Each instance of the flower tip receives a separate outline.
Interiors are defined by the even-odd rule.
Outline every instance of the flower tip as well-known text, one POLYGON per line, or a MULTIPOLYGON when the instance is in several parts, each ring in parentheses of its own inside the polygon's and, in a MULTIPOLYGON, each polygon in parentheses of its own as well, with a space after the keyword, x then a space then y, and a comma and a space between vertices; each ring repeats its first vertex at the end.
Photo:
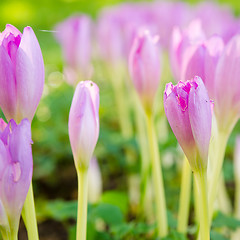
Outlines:
POLYGON ((166 85, 165 89, 164 94, 166 98, 169 96, 172 91, 174 86, 173 85, 171 81, 170 83, 166 84, 166 85))

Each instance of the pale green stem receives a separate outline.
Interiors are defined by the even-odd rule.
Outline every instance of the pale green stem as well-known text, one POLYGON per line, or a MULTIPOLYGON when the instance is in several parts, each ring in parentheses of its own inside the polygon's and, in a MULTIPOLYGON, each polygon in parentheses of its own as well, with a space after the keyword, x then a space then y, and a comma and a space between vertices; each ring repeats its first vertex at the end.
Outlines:
POLYGON ((77 235, 76 240, 86 240, 87 228, 87 208, 88 204, 87 200, 88 190, 88 170, 84 168, 85 169, 80 169, 76 172, 78 172, 78 206, 77 225, 77 235))
POLYGON ((203 240, 210 240, 210 233, 209 222, 208 211, 207 194, 207 190, 206 171, 204 170, 200 171, 198 171, 194 172, 194 177, 196 182, 198 193, 198 207, 199 213, 198 211, 200 230, 200 239, 203 240))
POLYGON ((38 233, 38 229, 36 215, 35 208, 33 191, 32 182, 31 182, 27 196, 23 206, 22 215, 27 231, 28 237, 29 240, 38 240, 39 238, 38 233))
POLYGON ((7 229, 3 227, 0 227, 3 240, 17 240, 18 238, 18 229, 10 230, 9 228, 7 229))
POLYGON ((137 138, 140 152, 141 164, 141 201, 140 199, 141 211, 143 208, 146 214, 147 212, 147 217, 150 216, 149 219, 152 219, 151 212, 149 212, 149 207, 153 206, 152 205, 149 201, 151 198, 151 196, 146 196, 147 192, 147 188, 148 184, 151 185, 149 182, 150 174, 150 165, 148 149, 148 144, 146 136, 147 132, 146 133, 146 128, 143 109, 139 102, 139 100, 135 94, 135 106, 134 110, 135 116, 136 126, 137 138), (144 209, 146 205, 147 209, 144 209))
POLYGON ((157 141, 156 134, 153 122, 152 114, 147 115, 146 113, 147 123, 147 128, 149 144, 151 161, 152 161, 152 174, 154 190, 154 194, 156 207, 157 222, 157 226, 158 236, 161 237, 165 237, 168 233, 168 227, 167 220, 166 207, 165 196, 161 166, 160 161, 160 156, 157 141))
POLYGON ((217 198, 218 204, 220 211, 224 213, 225 214, 231 214, 232 212, 232 207, 230 199, 227 192, 226 185, 225 185, 223 173, 221 171, 219 182, 219 186, 217 198))
POLYGON ((191 189, 192 171, 188 161, 186 157, 184 155, 184 161, 182 171, 181 187, 180 198, 179 208, 178 219, 178 223, 177 230, 182 233, 185 234, 187 233, 188 220, 189 216, 190 198, 191 194, 191 189))
MULTIPOLYGON (((240 180, 239 176, 236 176, 235 174, 235 191, 234 208, 234 213, 235 219, 236 217, 239 221, 240 219, 240 180)), ((232 233, 231 240, 239 240, 240 233, 240 229, 237 229, 236 231, 232 233)))
POLYGON ((213 147, 209 149, 210 153, 210 162, 214 164, 211 170, 210 174, 208 174, 209 179, 208 180, 208 187, 209 185, 208 192, 208 196, 209 216, 209 224, 211 224, 212 217, 214 208, 214 203, 216 199, 218 188, 220 177, 221 171, 222 169, 225 152, 227 142, 229 134, 227 134, 223 132, 218 132, 217 137, 215 140, 217 142, 211 146, 213 147), (214 159, 216 161, 213 161, 213 157, 214 159))
MULTIPOLYGON (((199 224, 199 205, 198 192, 196 180, 197 179, 193 178, 193 185, 194 197, 194 201, 195 217, 195 223, 199 224)), ((199 240, 200 238, 200 234, 198 238, 199 240)))
POLYGON ((240 219, 240 179, 237 179, 236 177, 235 184, 236 182, 235 193, 235 197, 234 202, 235 208, 234 213, 236 218, 240 219))

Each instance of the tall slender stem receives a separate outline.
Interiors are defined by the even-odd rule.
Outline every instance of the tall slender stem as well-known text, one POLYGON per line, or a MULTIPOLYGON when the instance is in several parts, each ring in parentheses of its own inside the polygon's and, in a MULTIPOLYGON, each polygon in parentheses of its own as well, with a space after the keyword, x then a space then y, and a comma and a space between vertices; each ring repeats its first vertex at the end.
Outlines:
POLYGON ((204 170, 200 171, 198 171, 194 172, 194 175, 196 182, 198 193, 198 202, 199 206, 198 207, 199 212, 198 212, 200 228, 200 239, 203 240, 210 240, 210 231, 209 222, 208 209, 207 194, 207 190, 206 171, 204 170))
POLYGON ((88 181, 88 170, 84 168, 85 169, 80 169, 76 172, 78 172, 78 206, 77 225, 77 235, 76 240, 86 240, 87 226, 87 201, 88 181))
MULTIPOLYGON (((240 219, 240 180, 239 176, 235 176, 235 192, 234 207, 235 205, 234 213, 235 219, 236 217, 239 221, 240 219)), ((239 240, 240 233, 240 229, 239 228, 234 232, 233 232, 231 236, 231 240, 239 240)))
POLYGON ((217 136, 215 139, 215 144, 211 145, 210 151, 209 153, 210 159, 210 163, 214 164, 210 170, 211 170, 208 175, 209 179, 208 180, 208 185, 209 187, 208 192, 209 216, 209 222, 211 225, 211 221, 213 213, 213 208, 214 204, 217 194, 219 181, 223 163, 226 146, 229 134, 227 134, 223 132, 218 132, 217 136))
POLYGON ((39 239, 37 222, 35 210, 34 198, 33 191, 32 182, 31 182, 27 196, 23 206, 22 215, 27 231, 28 237, 29 240, 37 240, 39 239))
POLYGON ((161 237, 165 237, 168 233, 167 217, 166 210, 165 194, 164 189, 162 172, 160 162, 160 156, 158 148, 157 139, 154 127, 153 121, 152 114, 147 115, 146 113, 147 121, 147 128, 148 136, 150 151, 150 155, 152 163, 152 173, 154 189, 155 197, 155 202, 157 210, 156 215, 157 213, 157 223, 158 235, 161 237))
POLYGON ((184 155, 184 160, 182 172, 181 186, 180 199, 179 207, 178 222, 177 230, 182 233, 186 234, 187 230, 188 221, 189 215, 190 199, 191 193, 191 189, 192 171, 188 161, 186 157, 184 155))

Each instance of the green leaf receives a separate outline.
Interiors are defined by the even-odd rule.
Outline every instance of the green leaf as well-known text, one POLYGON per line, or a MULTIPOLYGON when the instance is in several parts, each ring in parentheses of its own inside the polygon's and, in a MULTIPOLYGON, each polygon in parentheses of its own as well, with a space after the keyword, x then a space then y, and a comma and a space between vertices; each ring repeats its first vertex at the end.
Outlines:
POLYGON ((93 208, 89 215, 89 218, 94 219, 101 218, 107 225, 111 226, 123 223, 124 218, 122 213, 119 207, 109 204, 102 203, 93 208))
POLYGON ((222 214, 224 213, 218 212, 216 216, 213 221, 212 226, 213 228, 217 228, 226 227, 230 229, 235 230, 240 227, 240 220, 238 220, 233 217, 222 214))
POLYGON ((166 237, 161 240, 187 240, 187 237, 185 235, 174 230, 172 231, 171 231, 169 235, 166 237))
POLYGON ((170 228, 176 228, 177 224, 177 221, 173 215, 170 211, 167 211, 168 224, 170 228))
POLYGON ((156 227, 156 224, 149 224, 143 223, 139 222, 141 223, 137 223, 133 230, 133 233, 136 234, 140 235, 141 234, 146 234, 148 233, 156 227))
POLYGON ((45 218, 47 217, 52 218, 56 220, 62 221, 71 218, 76 219, 77 217, 77 201, 70 201, 57 200, 53 201, 40 203, 42 205, 38 206, 37 204, 37 212, 38 216, 45 218))
POLYGON ((211 236, 211 240, 229 240, 229 239, 218 233, 214 231, 211 231, 210 236, 211 236))
POLYGON ((132 223, 124 223, 119 225, 113 226, 111 229, 111 233, 116 237, 114 238, 121 239, 122 239, 132 232, 134 228, 134 224, 132 223))
POLYGON ((126 192, 116 191, 106 191, 108 192, 104 192, 101 198, 101 202, 109 204, 114 205, 120 208, 124 215, 126 215, 128 210, 128 197, 126 192))

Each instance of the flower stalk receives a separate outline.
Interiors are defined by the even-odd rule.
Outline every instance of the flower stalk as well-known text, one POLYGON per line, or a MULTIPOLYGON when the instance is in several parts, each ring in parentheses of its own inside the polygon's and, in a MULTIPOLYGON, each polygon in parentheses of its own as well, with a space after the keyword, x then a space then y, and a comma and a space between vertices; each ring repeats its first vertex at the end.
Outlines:
POLYGON ((210 232, 209 221, 208 210, 207 191, 207 187, 206 170, 203 169, 202 171, 195 171, 194 173, 194 177, 196 182, 198 193, 197 198, 198 196, 198 208, 199 212, 198 212, 200 228, 200 239, 203 240, 210 240, 210 232))
POLYGON ((168 233, 168 229, 167 218, 166 209, 165 194, 164 189, 162 172, 160 162, 160 156, 158 148, 156 133, 154 126, 152 114, 146 114, 147 124, 147 128, 149 144, 151 161, 152 165, 152 176, 154 189, 155 197, 156 210, 157 220, 157 226, 158 236, 163 237, 165 237, 168 233))
POLYGON ((178 219, 178 223, 177 230, 182 233, 185 234, 187 233, 188 220, 189 216, 190 198, 191 194, 191 189, 192 171, 188 161, 186 157, 184 155, 184 161, 182 171, 181 187, 180 198, 179 208, 178 219))
POLYGON ((87 207, 88 183, 88 169, 83 168, 78 170, 77 169, 78 181, 78 205, 77 224, 77 240, 86 240, 87 224, 87 207))
POLYGON ((39 239, 37 222, 35 210, 34 197, 33 191, 32 182, 31 182, 27 196, 23 206, 22 215, 27 231, 29 240, 37 240, 39 239))

